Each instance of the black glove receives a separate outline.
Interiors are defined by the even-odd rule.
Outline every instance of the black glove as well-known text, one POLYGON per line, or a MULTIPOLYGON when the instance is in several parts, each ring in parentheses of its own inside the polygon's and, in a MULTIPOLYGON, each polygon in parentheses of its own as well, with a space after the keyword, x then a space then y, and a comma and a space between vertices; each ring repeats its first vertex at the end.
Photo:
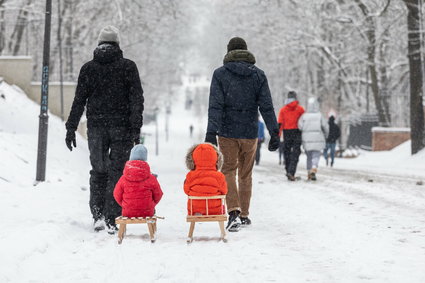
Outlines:
POLYGON ((139 144, 140 142, 140 129, 136 128, 132 128, 134 129, 131 129, 131 139, 134 143, 135 144, 139 144))
POLYGON ((75 131, 71 130, 67 130, 66 138, 65 139, 66 145, 71 152, 72 150, 72 144, 75 148, 76 146, 76 138, 75 131))
POLYGON ((209 132, 211 133, 207 133, 205 138, 205 142, 211 143, 212 144, 216 146, 217 146, 217 140, 216 135, 217 134, 213 133, 209 132))
POLYGON ((271 136, 268 147, 269 152, 270 151, 276 151, 279 147, 280 142, 278 132, 274 132, 271 136))

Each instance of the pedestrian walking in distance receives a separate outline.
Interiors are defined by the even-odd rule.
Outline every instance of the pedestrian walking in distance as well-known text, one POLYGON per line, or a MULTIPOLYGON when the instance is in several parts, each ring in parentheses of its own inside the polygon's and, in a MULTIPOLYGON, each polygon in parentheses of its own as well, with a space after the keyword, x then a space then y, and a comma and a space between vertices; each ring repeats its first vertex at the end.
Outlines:
POLYGON ((340 135, 340 130, 339 126, 335 123, 335 118, 334 116, 330 116, 328 121, 329 129, 329 134, 326 140, 326 146, 323 153, 324 153, 324 157, 326 161, 326 164, 328 167, 329 163, 329 158, 328 151, 330 151, 330 156, 331 160, 330 165, 332 168, 334 164, 335 153, 336 147, 336 141, 339 139, 340 135))
POLYGON ((329 129, 328 124, 320 112, 319 104, 315 98, 310 98, 308 101, 307 111, 301 117, 298 122, 298 126, 302 133, 302 141, 303 147, 306 153, 307 158, 307 162, 308 180, 312 180, 315 181, 319 163, 320 158, 322 150, 324 149, 326 144, 325 142, 327 137, 329 133, 329 129))
POLYGON ((298 127, 298 121, 301 116, 304 112, 304 108, 300 106, 298 101, 296 92, 290 91, 285 102, 285 106, 280 109, 278 121, 280 128, 283 132, 284 142, 283 147, 286 175, 289 181, 294 181, 297 179, 295 175, 299 159, 299 155, 301 154, 301 133, 298 127))
POLYGON ((112 196, 114 188, 123 171, 124 166, 129 157, 132 146, 140 142, 140 132, 143 122, 144 98, 138 70, 136 65, 133 61, 124 58, 119 45, 120 41, 118 29, 112 26, 107 26, 101 30, 98 39, 98 45, 94 51, 94 58, 83 65, 80 71, 75 95, 71 110, 66 126, 67 132, 65 142, 70 151, 76 146, 76 138, 75 134, 81 117, 85 109, 87 118, 87 132, 91 166, 90 177, 90 199, 89 203, 94 222, 95 232, 104 229, 105 222, 110 234, 116 233, 115 218, 121 214, 121 208, 112 196))
POLYGON ((220 150, 224 157, 224 163, 222 171, 226 178, 228 189, 226 199, 229 215, 227 227, 228 231, 238 231, 241 224, 250 225, 252 221, 248 218, 252 189, 252 173, 257 145, 258 131, 258 109, 261 114, 271 137, 268 148, 271 152, 277 150, 279 145, 278 128, 266 75, 263 71, 255 66, 255 56, 247 50, 247 45, 244 39, 234 36, 227 45, 227 53, 224 58, 223 66, 215 70, 212 78, 209 97, 208 124, 205 141, 217 145, 217 135, 220 150), (235 179, 238 175, 238 185, 235 179))
POLYGON ((191 124, 189 127, 190 136, 192 139, 193 134, 194 126, 191 124))

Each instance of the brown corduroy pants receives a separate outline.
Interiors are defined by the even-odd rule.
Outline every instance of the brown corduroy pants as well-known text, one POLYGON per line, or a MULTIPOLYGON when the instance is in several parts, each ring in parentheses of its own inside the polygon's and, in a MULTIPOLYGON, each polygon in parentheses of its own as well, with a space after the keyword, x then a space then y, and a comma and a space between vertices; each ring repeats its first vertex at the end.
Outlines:
POLYGON ((226 196, 226 200, 228 211, 229 212, 239 209, 241 217, 247 217, 249 214, 249 209, 252 192, 252 172, 255 159, 257 144, 257 139, 239 139, 219 137, 218 140, 220 151, 222 152, 224 159, 224 163, 222 168, 222 172, 225 176, 228 188, 228 192, 226 196), (238 186, 236 182, 236 174, 238 177, 238 186))

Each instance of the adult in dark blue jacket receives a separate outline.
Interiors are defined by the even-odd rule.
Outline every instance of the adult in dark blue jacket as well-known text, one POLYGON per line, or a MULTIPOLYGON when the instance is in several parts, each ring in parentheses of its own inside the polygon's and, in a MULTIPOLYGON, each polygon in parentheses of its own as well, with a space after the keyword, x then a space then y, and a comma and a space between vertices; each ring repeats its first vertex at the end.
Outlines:
POLYGON ((247 50, 247 44, 242 38, 236 37, 230 40, 227 46, 227 53, 224 58, 224 65, 214 71, 210 89, 208 119, 208 126, 205 141, 217 145, 217 135, 220 149, 224 157, 223 173, 226 177, 228 192, 226 198, 229 215, 229 221, 227 227, 230 231, 238 231, 240 224, 249 225, 252 221, 248 218, 252 187, 252 170, 254 163, 257 144, 258 130, 258 110, 259 110, 270 134, 269 150, 274 151, 279 147, 278 127, 267 79, 263 71, 255 66, 255 56, 247 50), (238 174, 238 187, 236 183, 236 174, 238 174))

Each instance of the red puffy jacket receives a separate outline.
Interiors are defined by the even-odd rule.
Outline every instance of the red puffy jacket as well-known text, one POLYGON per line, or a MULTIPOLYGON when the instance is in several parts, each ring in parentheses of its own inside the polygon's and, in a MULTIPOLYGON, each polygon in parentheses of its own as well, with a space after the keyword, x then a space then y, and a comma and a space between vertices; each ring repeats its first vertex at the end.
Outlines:
POLYGON ((282 129, 283 130, 298 129, 298 121, 301 116, 305 111, 303 107, 299 105, 299 101, 294 101, 290 103, 281 108, 279 114, 278 118, 278 122, 281 126, 280 127, 280 133, 282 129))
POLYGON ((151 174, 149 165, 146 162, 138 160, 131 160, 126 163, 123 174, 116 185, 114 191, 114 197, 117 202, 122 208, 122 215, 128 217, 144 217, 153 216, 155 207, 162 197, 163 193, 157 180, 156 177, 151 174))
MULTIPOLYGON (((201 144, 190 149, 186 159, 187 167, 192 170, 186 175, 186 179, 184 185, 184 190, 187 195, 192 196, 206 196, 227 195, 227 184, 224 175, 216 169, 221 167, 222 158, 217 148, 210 144, 201 144)), ((203 215, 207 215, 206 208, 206 200, 192 200, 188 200, 188 214, 193 215, 198 213, 203 215), (190 210, 192 206, 193 211, 190 210)), ((225 213, 221 200, 208 200, 208 215, 219 215, 225 213)))

